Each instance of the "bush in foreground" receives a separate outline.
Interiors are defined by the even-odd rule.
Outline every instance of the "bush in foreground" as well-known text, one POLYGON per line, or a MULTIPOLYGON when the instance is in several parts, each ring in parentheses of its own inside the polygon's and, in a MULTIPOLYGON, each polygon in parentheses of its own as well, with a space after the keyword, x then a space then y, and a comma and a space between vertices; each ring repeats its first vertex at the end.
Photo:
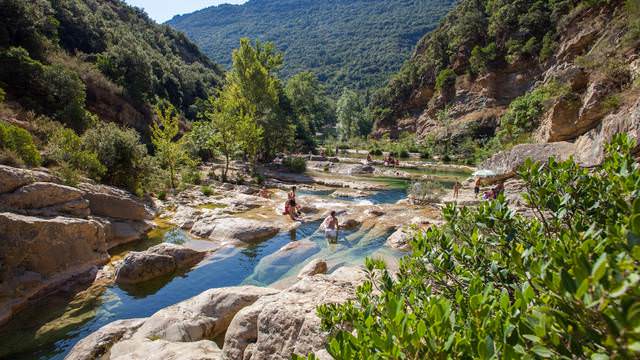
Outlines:
POLYGON ((519 173, 528 190, 524 197, 537 216, 531 219, 515 213, 502 196, 498 200, 485 203, 474 209, 449 206, 442 212, 447 224, 427 231, 412 240, 413 253, 402 260, 397 278, 392 278, 381 260, 367 260, 369 279, 357 290, 357 300, 340 305, 325 305, 318 309, 324 328, 332 332, 328 350, 336 359, 531 358, 638 358, 640 354, 640 213, 640 169, 631 154, 634 144, 626 136, 619 136, 608 148, 608 157, 599 169, 591 172, 570 161, 559 163, 552 160, 545 166, 528 162, 519 173))
POLYGON ((24 163, 30 166, 38 166, 41 162, 41 157, 34 143, 32 136, 26 130, 11 124, 1 121, 0 122, 0 150, 2 161, 14 166, 24 163))

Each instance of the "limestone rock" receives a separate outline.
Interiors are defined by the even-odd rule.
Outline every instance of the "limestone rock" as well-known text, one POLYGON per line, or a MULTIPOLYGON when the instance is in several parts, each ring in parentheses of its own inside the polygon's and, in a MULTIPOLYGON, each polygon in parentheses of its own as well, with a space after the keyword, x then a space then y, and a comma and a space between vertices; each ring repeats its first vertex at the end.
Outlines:
POLYGON ((263 296, 277 294, 278 290, 268 288, 252 286, 240 286, 208 290, 192 298, 161 310, 149 317, 132 338, 157 338, 174 342, 182 342, 197 341, 205 339, 212 339, 225 332, 229 324, 238 311, 245 307, 250 305, 263 296))
POLYGON ((0 323, 7 320, 16 310, 30 298, 46 288, 51 288, 108 261, 109 257, 106 250, 105 235, 102 225, 96 221, 76 218, 60 217, 46 219, 10 213, 0 213, 0 284, 0 323))
POLYGON ((128 340, 118 343, 113 346, 110 358, 112 360, 222 360, 221 351, 214 341, 204 340, 192 342, 170 342, 163 340, 139 339, 141 340, 128 340))
POLYGON ((64 360, 90 360, 99 359, 103 356, 109 353, 112 346, 123 338, 129 337, 143 324, 145 319, 130 319, 126 320, 118 320, 104 326, 95 332, 78 342, 71 350, 64 360))
POLYGON ((328 334, 320 330, 320 320, 315 310, 319 304, 342 303, 355 297, 355 288, 364 277, 361 270, 353 268, 346 268, 354 276, 348 280, 344 276, 320 275, 306 277, 287 289, 277 294, 262 297, 253 304, 243 309, 235 316, 226 333, 223 349, 224 358, 230 360, 242 359, 249 360, 269 359, 278 360, 290 359, 293 353, 304 355, 324 349, 328 334))
POLYGON ((57 178, 48 173, 42 171, 22 169, 3 165, 0 165, 0 193, 11 192, 25 185, 35 182, 56 182, 57 178))
POLYGON ((251 242, 259 241, 277 234, 280 229, 271 222, 240 218, 236 218, 226 217, 228 218, 199 219, 194 224, 191 230, 192 234, 201 237, 207 237, 213 240, 251 242))
POLYGON ((107 232, 107 246, 109 249, 119 245, 131 242, 141 238, 141 237, 153 227, 153 223, 146 221, 135 221, 113 220, 105 222, 105 228, 107 232))
POLYGON ((82 198, 83 193, 78 189, 71 187, 48 182, 36 182, 24 186, 11 193, 0 195, 0 204, 9 208, 20 209, 35 209, 48 207, 78 200, 82 198))
POLYGON ((625 133, 640 142, 640 98, 630 106, 623 108, 616 113, 606 116, 598 127, 581 136, 576 142, 576 159, 582 166, 594 166, 600 164, 604 159, 604 146, 611 141, 615 134, 620 133, 625 133))
POLYGON ((102 216, 119 219, 134 220, 142 221, 153 219, 153 212, 141 201, 126 191, 109 186, 88 184, 84 183, 79 186, 85 193, 84 197, 90 201, 90 207, 93 215, 102 216))
POLYGON ((129 252, 117 269, 115 281, 120 284, 133 284, 145 281, 164 275, 172 273, 176 270, 176 265, 174 259, 170 256, 144 252, 129 252))
POLYGON ((301 279, 308 276, 312 276, 318 274, 325 274, 327 271, 327 264, 325 260, 319 259, 314 259, 306 265, 303 268, 299 273, 297 277, 301 279))
POLYGON ((411 250, 410 244, 409 242, 411 238, 411 234, 405 229, 398 229, 392 234, 387 238, 386 245, 392 248, 403 251, 407 251, 411 250))
POLYGON ((535 161, 546 162, 550 157, 554 157, 560 161, 566 160, 575 153, 575 145, 567 142, 554 142, 556 143, 534 144, 522 144, 514 146, 511 150, 501 151, 482 163, 481 168, 494 171, 496 174, 495 178, 486 180, 500 181, 515 176, 517 169, 529 158, 535 161))
POLYGON ((177 268, 193 265, 204 258, 204 253, 173 244, 160 244, 142 252, 129 252, 117 268, 115 282, 122 284, 133 284, 145 281, 161 276, 173 273, 177 268))

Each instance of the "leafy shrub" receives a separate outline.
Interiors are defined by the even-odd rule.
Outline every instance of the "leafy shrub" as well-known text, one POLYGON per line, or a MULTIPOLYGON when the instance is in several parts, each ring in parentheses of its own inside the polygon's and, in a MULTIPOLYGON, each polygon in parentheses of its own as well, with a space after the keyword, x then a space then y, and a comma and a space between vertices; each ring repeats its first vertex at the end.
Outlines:
POLYGON ((32 137, 30 133, 24 129, 8 123, 0 121, 0 149, 6 151, 4 156, 7 163, 12 163, 19 165, 20 161, 15 162, 16 156, 23 162, 30 166, 38 166, 41 162, 41 156, 35 145, 32 137))
POLYGON ((539 54, 539 58, 541 61, 545 61, 549 59, 555 52, 557 47, 557 44, 551 32, 548 32, 543 38, 542 46, 539 54))
POLYGON ((612 112, 616 110, 620 107, 621 103, 621 99, 619 95, 617 94, 611 94, 606 97, 603 101, 602 105, 603 109, 607 112, 612 112))
POLYGON ((599 171, 584 170, 570 160, 560 163, 551 159, 545 167, 528 161, 519 173, 528 190, 523 197, 537 215, 527 218, 510 209, 503 196, 474 208, 448 206, 442 211, 446 224, 420 233, 411 241, 412 253, 401 260, 398 275, 392 277, 381 260, 366 260, 368 280, 358 288, 356 301, 320 306, 318 310, 323 328, 331 332, 327 350, 336 359, 398 358, 415 359, 441 358, 444 354, 452 358, 567 358, 572 359, 637 358, 639 354, 640 282, 640 167, 631 154, 635 144, 625 136, 618 136, 607 148, 607 156, 599 171))
POLYGON ((481 47, 477 45, 472 50, 470 59, 469 60, 471 72, 475 74, 481 74, 487 72, 490 63, 496 60, 497 56, 497 49, 496 44, 492 42, 488 45, 484 47, 481 47))
POLYGON ((454 71, 449 68, 440 71, 436 78, 435 86, 436 90, 441 91, 446 88, 448 88, 455 85, 456 75, 454 71))
POLYGON ((383 155, 383 151, 379 148, 376 147, 371 149, 370 148, 369 153, 373 156, 381 156, 383 155))
POLYGON ((417 182, 412 182, 408 189, 409 199, 415 204, 423 204, 438 203, 441 199, 445 192, 444 186, 438 182, 434 181, 415 181, 417 182))
POLYGON ((203 195, 208 196, 212 195, 213 194, 213 190, 207 185, 205 185, 201 187, 201 191, 203 195))
POLYGON ((159 190, 157 197, 158 199, 163 201, 166 200, 167 196, 167 195, 166 191, 162 190, 160 192, 159 190))
POLYGON ((6 94, 6 93, 0 86, 0 103, 4 102, 6 94))
POLYGON ((107 170, 104 165, 100 162, 95 152, 87 150, 81 138, 72 130, 68 128, 60 128, 51 136, 47 145, 46 152, 47 158, 58 164, 61 168, 61 177, 71 184, 77 183, 77 179, 79 179, 79 174, 71 174, 75 171, 79 172, 96 180, 100 180, 107 170))
POLYGON ((290 171, 296 173, 304 173, 306 170, 306 161, 304 158, 300 157, 286 157, 283 162, 283 166, 287 168, 290 171))
POLYGON ((408 158, 409 156, 409 152, 408 150, 403 148, 398 151, 398 156, 401 158, 408 158))
POLYGON ((149 160, 146 147, 141 143, 139 135, 135 130, 121 128, 115 124, 111 123, 100 123, 95 127, 86 131, 82 138, 86 149, 96 154, 99 160, 108 170, 102 178, 103 182, 115 186, 125 188, 133 192, 139 192, 142 188, 142 181, 147 176, 150 171, 151 162, 149 160))

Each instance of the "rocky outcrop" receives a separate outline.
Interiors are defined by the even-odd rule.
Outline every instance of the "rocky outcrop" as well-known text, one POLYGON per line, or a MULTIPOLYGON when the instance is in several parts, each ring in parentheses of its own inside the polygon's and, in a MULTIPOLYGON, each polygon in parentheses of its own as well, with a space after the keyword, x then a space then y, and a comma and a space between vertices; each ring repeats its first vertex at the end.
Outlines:
POLYGON ((220 359, 220 350, 213 340, 217 336, 223 334, 234 317, 240 310, 252 304, 261 297, 277 294, 278 290, 251 286, 232 287, 208 290, 192 298, 158 311, 149 318, 119 321, 107 325, 76 344, 67 356, 66 360, 78 360, 102 358, 110 359, 220 359))
POLYGON ((60 216, 46 219, 6 212, 0 214, 0 295, 0 323, 4 322, 15 312, 25 305, 27 301, 37 295, 53 289, 58 285, 74 277, 94 269, 96 265, 106 263, 108 258, 104 229, 98 221, 60 216))
POLYGON ((297 276, 298 280, 308 276, 312 276, 318 274, 323 274, 327 272, 327 262, 322 259, 314 259, 304 266, 297 276))
POLYGON ((89 360, 100 359, 108 355, 112 346, 123 338, 128 338, 143 324, 145 319, 128 319, 115 321, 105 326, 78 342, 71 351, 65 358, 65 360, 89 360))
POLYGON ((341 303, 354 298, 356 285, 364 278, 363 272, 356 268, 341 268, 339 272, 329 275, 318 275, 304 278, 289 288, 277 294, 262 297, 253 304, 241 310, 234 318, 226 332, 223 350, 224 358, 230 360, 242 359, 247 360, 270 359, 279 360, 290 359, 293 354, 305 355, 312 352, 318 352, 324 349, 328 335, 320 329, 320 319, 316 312, 317 305, 333 303, 341 303))
POLYGON ((148 220, 153 218, 153 212, 142 202, 129 193, 123 190, 103 185, 81 184, 80 189, 84 191, 84 197, 89 200, 92 215, 107 217, 110 218, 141 221, 148 220))
POLYGON ((116 271, 115 282, 122 284, 133 284, 145 281, 161 276, 173 273, 180 268, 191 266, 200 261, 204 258, 205 252, 200 252, 177 245, 167 243, 163 243, 150 248, 142 252, 131 252, 127 254, 123 260, 118 266, 116 271))
POLYGON ((605 153, 605 145, 618 133, 625 133, 634 138, 640 143, 640 99, 637 99, 632 105, 605 117, 600 124, 600 125, 577 139, 576 144, 576 160, 584 166, 595 166, 603 161, 605 153))
POLYGON ((107 186, 83 184, 78 188, 60 184, 58 179, 44 170, 29 170, 0 165, 0 280, 0 323, 4 322, 30 300, 47 294, 63 283, 75 279, 95 275, 96 266, 105 263, 109 258, 107 250, 114 246, 140 238, 153 225, 147 221, 153 214, 147 206, 127 192, 107 186))
POLYGON ((210 218, 199 218, 193 225, 191 229, 191 233, 199 237, 222 241, 237 241, 250 243, 259 241, 275 235, 279 232, 280 228, 271 222, 262 221, 250 219, 229 217, 219 218, 218 217, 210 218))
POLYGON ((522 144, 514 146, 511 150, 503 151, 496 154, 481 164, 480 168, 492 170, 497 176, 487 181, 500 181, 515 176, 518 169, 528 158, 534 161, 546 162, 550 157, 554 157, 560 161, 564 161, 575 154, 575 145, 568 142, 554 142, 556 143, 534 144, 522 144))

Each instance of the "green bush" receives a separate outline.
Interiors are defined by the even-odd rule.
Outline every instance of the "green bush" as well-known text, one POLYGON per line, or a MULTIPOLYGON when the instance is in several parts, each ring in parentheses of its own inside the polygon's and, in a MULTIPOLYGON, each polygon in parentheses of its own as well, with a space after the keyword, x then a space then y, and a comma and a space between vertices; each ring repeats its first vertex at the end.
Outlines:
POLYGON ((0 149, 6 152, 4 156, 8 163, 20 164, 12 161, 17 156, 21 161, 30 166, 39 166, 41 163, 41 157, 39 152, 30 133, 24 129, 8 123, 0 121, 0 149))
POLYGON ((488 45, 484 47, 476 46, 472 49, 470 60, 469 58, 470 68, 471 72, 475 74, 481 74, 486 73, 491 62, 495 61, 497 57, 497 49, 496 44, 492 42, 488 45))
POLYGON ((287 168, 290 171, 296 173, 304 173, 306 170, 306 161, 304 158, 300 157, 287 157, 283 162, 283 166, 287 168))
POLYGON ((383 155, 383 151, 379 148, 376 147, 371 149, 370 148, 369 153, 373 156, 381 156, 383 155))
POLYGON ((102 178, 103 182, 115 186, 125 188, 133 192, 139 193, 142 189, 143 181, 151 170, 151 162, 148 156, 146 147, 141 143, 139 135, 135 130, 121 128, 115 124, 111 123, 100 123, 95 127, 86 131, 82 137, 84 144, 88 150, 95 153, 100 161, 108 170, 102 178))
POLYGON ((204 185, 201 187, 201 191, 203 195, 208 196, 212 195, 213 194, 213 190, 208 185, 204 185))
POLYGON ((75 184, 80 177, 80 174, 72 174, 75 171, 94 179, 98 181, 107 170, 99 160, 96 153, 86 149, 81 138, 72 130, 68 128, 60 128, 51 135, 46 150, 46 155, 48 159, 56 163, 61 167, 60 172, 61 177, 69 184, 75 184))
POLYGON ((448 88, 455 85, 456 77, 457 77, 454 71, 449 68, 440 71, 437 76, 436 79, 435 87, 437 91, 441 91, 446 88, 448 88))
POLYGON ((4 102, 6 96, 6 92, 0 87, 0 103, 4 102))
POLYGON ((619 136, 607 149, 607 157, 598 172, 581 168, 571 161, 557 162, 551 159, 545 167, 528 161, 518 173, 528 190, 522 197, 536 215, 525 217, 512 210, 503 196, 473 208, 448 205, 443 211, 445 225, 421 232, 411 241, 412 253, 401 260, 397 276, 392 276, 381 260, 366 260, 368 280, 358 288, 356 300, 340 304, 322 305, 318 310, 324 329, 331 332, 327 350, 335 359, 365 359, 382 358, 405 359, 464 358, 528 359, 541 358, 574 359, 637 358, 640 354, 640 210, 640 167, 631 154, 635 144, 625 136, 619 136))

